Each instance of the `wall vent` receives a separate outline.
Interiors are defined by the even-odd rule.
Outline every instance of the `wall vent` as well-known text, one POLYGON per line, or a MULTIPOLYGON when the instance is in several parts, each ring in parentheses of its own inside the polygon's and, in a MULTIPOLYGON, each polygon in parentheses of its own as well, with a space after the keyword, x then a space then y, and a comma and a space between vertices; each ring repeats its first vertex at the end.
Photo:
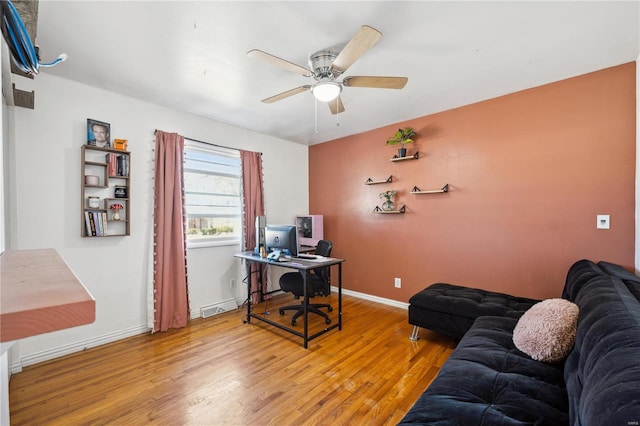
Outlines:
POLYGON ((238 307, 237 303, 235 299, 230 299, 225 301, 214 304, 207 306, 201 308, 201 318, 207 318, 217 314, 237 309, 238 307))

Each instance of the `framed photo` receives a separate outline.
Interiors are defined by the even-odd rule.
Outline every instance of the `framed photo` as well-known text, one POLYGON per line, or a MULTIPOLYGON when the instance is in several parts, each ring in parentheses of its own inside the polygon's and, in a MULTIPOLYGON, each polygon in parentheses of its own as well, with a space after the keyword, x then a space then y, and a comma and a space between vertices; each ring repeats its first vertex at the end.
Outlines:
POLYGON ((87 144, 93 146, 104 148, 111 148, 110 137, 110 124, 105 122, 98 121, 93 119, 87 119, 87 144))

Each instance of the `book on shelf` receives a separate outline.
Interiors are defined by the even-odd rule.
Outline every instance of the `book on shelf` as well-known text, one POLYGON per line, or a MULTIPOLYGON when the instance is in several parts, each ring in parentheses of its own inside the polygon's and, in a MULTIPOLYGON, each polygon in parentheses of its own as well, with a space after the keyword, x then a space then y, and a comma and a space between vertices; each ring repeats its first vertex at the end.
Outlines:
POLYGON ((102 216, 101 212, 94 212, 94 216, 96 219, 97 226, 96 229, 97 236, 103 236, 104 234, 103 227, 102 216))
POLYGON ((92 221, 92 217, 90 217, 89 211, 86 211, 84 212, 85 216, 86 234, 88 236, 92 236, 92 226, 91 228, 92 221))
POLYGON ((129 172, 129 159, 128 155, 124 154, 120 154, 122 155, 117 155, 116 162, 117 166, 116 167, 116 175, 125 177, 128 176, 129 172))
POLYGON ((109 176, 116 176, 127 177, 129 174, 129 156, 126 154, 120 154, 110 153, 106 155, 106 161, 108 164, 108 170, 109 176))
POLYGON ((86 236, 104 236, 108 235, 107 214, 106 212, 96 211, 92 210, 88 210, 84 212, 85 216, 86 236))
POLYGON ((93 211, 86 211, 85 213, 87 220, 87 236, 96 236, 96 231, 93 211))
POLYGON ((101 215, 102 215, 103 229, 103 235, 108 235, 108 231, 107 226, 108 222, 107 218, 107 214, 106 212, 102 212, 101 215))

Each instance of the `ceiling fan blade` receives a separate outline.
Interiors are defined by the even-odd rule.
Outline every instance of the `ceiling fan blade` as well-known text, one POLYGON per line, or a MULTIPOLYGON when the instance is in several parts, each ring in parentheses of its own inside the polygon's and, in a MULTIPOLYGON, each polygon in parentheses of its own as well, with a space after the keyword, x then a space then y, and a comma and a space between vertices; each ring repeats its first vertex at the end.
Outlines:
POLYGON ((332 70, 338 75, 343 73, 359 58, 370 48, 379 41, 382 35, 379 31, 364 24, 352 39, 345 46, 335 59, 332 66, 332 70))
POLYGON ((331 112, 331 114, 335 115, 341 113, 345 111, 345 109, 340 97, 338 96, 335 100, 328 102, 327 103, 331 112))
POLYGON ((365 87, 374 88, 397 89, 403 89, 408 81, 408 77, 389 77, 367 76, 352 76, 344 78, 343 85, 349 87, 365 87))
POLYGON ((309 85, 305 85, 281 93, 262 100, 261 102, 266 103, 273 103, 289 97, 308 90, 312 87, 309 85))
POLYGON ((260 50, 255 49, 248 52, 247 53, 248 56, 260 59, 287 70, 308 77, 314 74, 312 71, 303 67, 270 54, 267 53, 260 50))

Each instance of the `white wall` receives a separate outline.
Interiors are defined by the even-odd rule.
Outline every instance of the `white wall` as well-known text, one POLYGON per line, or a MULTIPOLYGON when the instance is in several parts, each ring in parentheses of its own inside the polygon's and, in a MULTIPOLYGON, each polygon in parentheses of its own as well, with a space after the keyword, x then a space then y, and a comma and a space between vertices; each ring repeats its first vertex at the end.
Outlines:
POLYGON ((640 54, 636 61, 636 142, 636 218, 636 225, 635 234, 636 238, 635 251, 635 265, 636 273, 640 275, 640 54))
MULTIPOLYGON (((56 248, 96 299, 96 320, 93 324, 20 340, 12 360, 12 369, 16 371, 23 366, 92 346, 146 331, 146 300, 147 266, 152 198, 152 169, 154 129, 175 132, 191 138, 263 153, 264 179, 267 216, 270 223, 294 223, 294 215, 308 212, 308 151, 307 147, 74 82, 42 73, 35 79, 36 103, 35 110, 12 107, 9 162, 15 165, 10 172, 8 200, 15 205, 10 208, 7 229, 16 238, 9 238, 9 249, 56 248), (128 139, 131 153, 131 237, 81 238, 80 189, 82 174, 80 168, 80 148, 86 141, 86 121, 87 117, 111 123, 111 137, 128 139)), ((200 307, 235 297, 242 302, 246 296, 242 281, 240 262, 231 256, 239 246, 190 249, 188 255, 191 311, 198 312, 200 307), (229 279, 236 277, 237 285, 235 290, 229 288, 229 279)))
MULTIPOLYGON (((2 142, 0 144, 0 254, 4 253, 5 247, 5 177, 5 156, 4 152, 6 147, 5 143, 7 130, 6 122, 7 116, 7 107, 4 95, 3 94, 0 104, 0 137, 2 142)), ((2 64, 0 60, 0 69, 2 64)), ((0 48, 4 48, 1 45, 0 48)))

